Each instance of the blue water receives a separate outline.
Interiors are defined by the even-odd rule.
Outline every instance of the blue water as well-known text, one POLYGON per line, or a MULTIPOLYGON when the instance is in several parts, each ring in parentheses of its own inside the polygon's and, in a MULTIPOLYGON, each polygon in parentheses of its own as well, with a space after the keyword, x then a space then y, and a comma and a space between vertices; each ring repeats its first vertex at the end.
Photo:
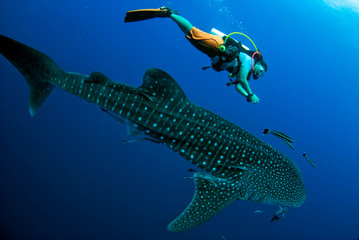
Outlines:
MULTIPOLYGON (((89 1, 3 0, 0 4, 0 33, 31 46, 47 54, 65 70, 87 74, 98 71, 117 81, 136 86, 141 85, 144 72, 149 67, 158 67, 168 72, 175 78, 192 101, 222 116, 254 134, 285 153, 296 162, 302 172, 308 195, 306 202, 299 208, 290 208, 284 219, 270 223, 277 206, 240 201, 235 202, 207 222, 191 230, 181 233, 170 233, 165 228, 187 205, 192 198, 194 190, 194 182, 183 180, 193 166, 177 154, 164 146, 148 142, 122 143, 121 139, 131 139, 124 126, 100 111, 98 107, 60 90, 55 91, 42 107, 36 117, 31 118, 28 112, 28 87, 22 76, 4 57, 0 56, 0 138, 0 239, 185 239, 191 240, 242 239, 249 240, 328 239, 339 240, 359 238, 359 187, 358 123, 359 69, 358 65, 359 19, 358 8, 349 6, 337 7, 320 0, 284 1, 226 1, 222 0, 172 1, 89 1), (140 8, 155 8, 167 4, 177 10, 199 28, 208 31, 213 27, 227 33, 240 31, 250 36, 263 54, 269 68, 264 79, 250 82, 252 90, 261 99, 258 105, 250 104, 232 88, 226 87, 227 75, 210 70, 202 71, 201 67, 210 64, 209 58, 192 47, 171 19, 155 19, 142 22, 123 24, 125 11, 140 8), (291 150, 275 137, 261 134, 264 128, 282 131, 294 138, 296 150, 291 150), (318 166, 314 169, 301 155, 304 151, 318 166), (262 215, 253 215, 258 208, 264 211, 262 215)), ((249 47, 250 42, 240 38, 249 47)))

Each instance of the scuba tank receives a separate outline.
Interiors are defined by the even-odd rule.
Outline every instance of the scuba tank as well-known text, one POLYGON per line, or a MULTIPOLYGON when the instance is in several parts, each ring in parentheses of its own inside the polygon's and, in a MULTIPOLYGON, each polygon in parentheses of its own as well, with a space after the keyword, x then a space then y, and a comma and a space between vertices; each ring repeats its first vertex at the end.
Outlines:
MULTIPOLYGON (((226 41, 235 42, 236 44, 240 43, 244 49, 245 49, 249 51, 250 49, 246 46, 242 44, 236 40, 230 37, 232 35, 238 32, 234 32, 228 35, 214 28, 212 28, 210 32, 212 34, 220 36, 225 42, 219 47, 219 49, 222 53, 223 52, 226 50, 226 45, 225 47, 226 41)), ((252 42, 256 49, 258 51, 256 47, 253 42, 252 42)), ((247 35, 242 34, 245 36, 247 35)), ((249 38, 248 35, 247 38, 249 38)))
MULTIPOLYGON (((219 71, 226 70, 229 72, 229 78, 234 77, 238 72, 241 64, 238 57, 239 53, 242 52, 246 54, 251 57, 252 61, 252 69, 247 78, 249 80, 251 72, 254 72, 254 66, 256 62, 263 60, 263 58, 253 41, 246 35, 242 33, 238 32, 234 32, 229 34, 228 35, 218 30, 219 29, 212 28, 210 32, 212 34, 219 36, 223 39, 224 43, 219 46, 218 51, 219 49, 219 54, 214 61, 214 63, 212 58, 212 67, 215 71, 219 71), (235 34, 245 36, 249 40, 250 40, 254 47, 256 51, 251 51, 248 47, 244 45, 240 42, 231 37, 231 36, 235 34), (235 69, 232 68, 226 69, 224 67, 227 63, 231 62, 237 58, 238 63, 238 67, 235 69)), ((203 71, 209 67, 202 67, 203 71)), ((229 85, 236 83, 231 81, 229 85)))

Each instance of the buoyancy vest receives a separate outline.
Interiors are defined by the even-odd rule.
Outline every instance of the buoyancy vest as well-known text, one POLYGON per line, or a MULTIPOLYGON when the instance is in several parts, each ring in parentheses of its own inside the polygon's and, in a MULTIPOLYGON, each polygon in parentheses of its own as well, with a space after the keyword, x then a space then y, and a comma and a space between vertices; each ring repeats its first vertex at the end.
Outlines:
MULTIPOLYGON (((246 54, 253 59, 253 66, 259 61, 263 59, 261 54, 254 54, 255 52, 249 49, 245 46, 240 43, 242 42, 237 41, 230 37, 225 40, 227 36, 223 36, 225 50, 223 51, 218 50, 218 56, 212 58, 212 68, 216 71, 221 71, 225 70, 229 72, 233 76, 237 75, 240 69, 241 63, 239 58, 239 54, 242 53, 246 54)), ((248 72, 247 80, 249 80, 253 72, 253 69, 250 69, 249 74, 248 72)), ((253 74, 253 78, 255 79, 259 78, 253 74)))

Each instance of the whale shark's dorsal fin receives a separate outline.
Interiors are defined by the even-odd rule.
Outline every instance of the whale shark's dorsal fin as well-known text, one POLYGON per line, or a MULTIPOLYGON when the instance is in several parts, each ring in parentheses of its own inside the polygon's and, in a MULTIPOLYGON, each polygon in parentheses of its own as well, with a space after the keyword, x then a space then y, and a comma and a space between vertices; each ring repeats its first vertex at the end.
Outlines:
POLYGON ((111 82, 111 81, 108 77, 103 74, 99 72, 92 72, 89 78, 90 79, 85 80, 86 83, 96 83, 107 82, 111 82))
POLYGON ((168 225, 167 229, 170 231, 178 232, 186 230, 194 227, 204 222, 216 214, 228 205, 239 198, 239 193, 237 189, 235 190, 231 182, 225 179, 221 179, 204 173, 196 172, 193 177, 194 179, 196 188, 194 196, 191 202, 183 212, 174 220, 168 225))
POLYGON ((146 72, 143 78, 143 85, 137 90, 141 90, 148 94, 155 99, 166 102, 171 101, 177 103, 180 101, 188 100, 185 94, 181 88, 178 84, 169 74, 162 70, 155 68, 149 68, 146 72))

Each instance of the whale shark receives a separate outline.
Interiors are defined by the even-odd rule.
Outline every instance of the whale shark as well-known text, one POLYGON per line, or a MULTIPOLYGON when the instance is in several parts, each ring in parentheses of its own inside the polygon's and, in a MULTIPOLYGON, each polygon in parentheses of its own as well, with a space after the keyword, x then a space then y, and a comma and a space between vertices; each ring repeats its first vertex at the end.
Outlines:
POLYGON ((169 224, 167 230, 175 232, 181 232, 195 227, 211 218, 231 203, 237 200, 253 201, 265 204, 272 204, 293 207, 300 207, 306 199, 306 191, 300 171, 296 164, 288 157, 254 135, 214 113, 190 101, 174 78, 164 71, 156 68, 149 68, 144 75, 142 85, 138 87, 130 86, 110 79, 101 73, 95 71, 89 75, 64 71, 49 57, 37 50, 5 36, 0 35, 0 53, 11 62, 25 78, 30 88, 29 109, 31 116, 35 116, 51 92, 57 87, 99 106, 128 125, 135 132, 164 145, 176 152, 202 170, 194 171, 193 178, 196 189, 192 200, 182 213, 169 224))

